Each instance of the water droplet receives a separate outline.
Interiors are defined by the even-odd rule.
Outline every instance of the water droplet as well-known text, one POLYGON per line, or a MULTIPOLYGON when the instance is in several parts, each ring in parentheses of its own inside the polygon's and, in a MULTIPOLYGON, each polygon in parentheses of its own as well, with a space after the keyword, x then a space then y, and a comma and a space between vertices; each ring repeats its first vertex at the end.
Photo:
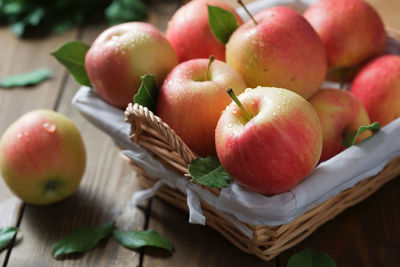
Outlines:
POLYGON ((232 112, 233 114, 237 114, 237 110, 233 110, 232 112))
POLYGON ((233 128, 231 127, 233 126, 232 123, 229 123, 227 127, 229 128, 233 128))
POLYGON ((18 138, 22 138, 22 134, 20 132, 17 136, 18 138))
POLYGON ((50 133, 51 133, 55 132, 56 128, 56 125, 52 123, 47 122, 43 124, 43 127, 45 130, 46 131, 50 133))
POLYGON ((274 111, 273 116, 276 116, 276 113, 274 111))
POLYGON ((280 109, 280 105, 277 105, 277 109, 280 109))

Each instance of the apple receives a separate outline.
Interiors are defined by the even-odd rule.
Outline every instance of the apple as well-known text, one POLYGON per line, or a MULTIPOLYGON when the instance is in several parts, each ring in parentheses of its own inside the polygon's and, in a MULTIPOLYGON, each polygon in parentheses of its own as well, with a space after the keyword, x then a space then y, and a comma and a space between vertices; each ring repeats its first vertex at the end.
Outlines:
POLYGON ((351 68, 363 63, 370 58, 380 54, 384 52, 386 47, 386 35, 382 21, 378 14, 373 7, 364 1, 360 0, 319 0, 305 11, 304 16, 312 25, 320 37, 324 45, 327 55, 329 72, 333 76, 337 76, 337 69, 346 68, 351 68))
POLYGON ((321 40, 308 22, 299 14, 295 11, 285 7, 275 7, 263 11, 257 14, 254 19, 257 23, 257 25, 251 20, 241 26, 233 33, 228 42, 226 48, 226 62, 240 74, 249 87, 264 86, 268 86, 284 88, 291 90, 299 94, 305 98, 309 98, 318 90, 324 79, 327 67, 326 56, 321 40))
POLYGON ((80 133, 72 121, 66 117, 60 114, 50 110, 35 110, 24 115, 12 124, 4 133, 0 141, 0 171, 6 183, 14 194, 27 203, 41 205, 53 203, 69 196, 78 188, 86 166, 86 155, 85 148, 80 133))
MULTIPOLYGON (((349 92, 347 91, 335 89, 320 89, 309 101, 314 108, 320 120, 323 133, 323 147, 320 162, 324 161, 343 151, 346 147, 342 145, 343 140, 347 134, 350 134, 357 131, 360 126, 366 126, 370 124, 370 120, 368 116, 367 112, 359 100, 349 92)), ((358 135, 357 142, 361 141, 371 136, 371 131, 366 131, 358 135)))
POLYGON ((217 153, 223 167, 230 175, 234 179, 244 187, 256 192, 266 194, 277 194, 289 190, 312 172, 320 158, 322 147, 322 129, 317 115, 310 103, 296 93, 285 89, 264 87, 258 87, 254 89, 248 89, 238 97, 243 109, 233 102, 224 110, 218 122, 215 133, 215 140, 217 153))
POLYGON ((400 116, 400 56, 396 55, 384 55, 368 63, 356 76, 351 86, 351 93, 353 94, 359 99, 366 109, 372 122, 377 121, 383 126, 389 123, 400 116))
POLYGON ((190 2, 178 9, 169 22, 166 32, 166 36, 175 49, 180 62, 186 61, 191 59, 200 58, 207 58, 212 55, 217 59, 225 61, 225 45, 221 43, 215 38, 209 25, 207 5, 217 6, 233 13, 234 14, 239 25, 243 23, 241 19, 236 13, 235 10, 223 2, 215 0, 195 0, 190 2))
POLYGON ((120 108, 125 108, 133 99, 141 84, 141 76, 145 74, 151 74, 155 75, 156 83, 159 87, 171 69, 179 63, 174 49, 165 37, 159 30, 149 23, 133 22, 129 22, 111 27, 100 34, 96 39, 87 53, 85 59, 85 66, 89 79, 100 97, 110 104, 120 108))
POLYGON ((230 87, 234 89, 237 94, 243 92, 246 86, 239 74, 237 73, 224 62, 217 60, 210 64, 211 60, 203 59, 193 59, 180 64, 173 69, 164 82, 159 93, 157 107, 157 115, 172 128, 193 151, 202 156, 216 155, 214 139, 214 134, 216 125, 221 113, 231 101, 225 90, 230 87))

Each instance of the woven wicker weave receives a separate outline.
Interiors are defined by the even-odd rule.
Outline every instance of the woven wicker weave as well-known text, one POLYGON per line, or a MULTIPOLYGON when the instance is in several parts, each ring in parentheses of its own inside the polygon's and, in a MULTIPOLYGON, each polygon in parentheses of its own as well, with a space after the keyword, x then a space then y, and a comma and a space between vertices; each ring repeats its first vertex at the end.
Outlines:
MULTIPOLYGON (((202 207, 203 213, 207 219, 207 224, 219 232, 240 249, 245 252, 253 254, 266 261, 271 260, 282 252, 302 241, 320 226, 333 218, 347 208, 360 202, 379 189, 382 185, 396 177, 400 174, 400 158, 396 158, 387 164, 385 168, 377 175, 364 180, 322 203, 316 206, 287 224, 276 226, 263 225, 259 226, 245 225, 254 232, 251 240, 243 234, 232 224, 228 221, 216 210, 202 200, 202 207)), ((126 119, 131 125, 131 140, 152 152, 156 158, 166 166, 183 175, 188 176, 187 166, 196 156, 170 127, 145 107, 137 104, 129 104, 125 112, 126 119)), ((163 186, 157 193, 159 197, 172 204, 187 211, 188 209, 185 195, 178 191, 167 186, 163 186)), ((128 161, 137 174, 140 184, 147 188, 151 187, 159 180, 150 176, 126 157, 121 156, 128 161)), ((400 34, 388 29, 388 35, 400 40, 400 34)), ((217 196, 220 192, 220 189, 204 188, 217 196)))

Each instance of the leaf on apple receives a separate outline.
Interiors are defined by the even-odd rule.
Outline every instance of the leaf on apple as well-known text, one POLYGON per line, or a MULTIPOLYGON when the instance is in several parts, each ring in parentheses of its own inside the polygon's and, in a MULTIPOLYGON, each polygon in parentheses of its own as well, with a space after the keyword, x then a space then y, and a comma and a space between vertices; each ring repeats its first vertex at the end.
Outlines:
POLYGON ((148 74, 141 76, 142 83, 137 93, 134 97, 134 103, 137 103, 145 107, 146 107, 154 113, 155 113, 156 109, 157 101, 159 90, 156 85, 154 75, 148 74))
POLYGON ((157 247, 165 249, 172 253, 172 246, 168 239, 162 236, 155 231, 151 229, 146 231, 114 231, 113 234, 114 238, 122 245, 127 248, 132 249, 136 249, 147 246, 157 247))
POLYGON ((238 24, 234 15, 230 12, 226 10, 216 6, 208 5, 208 12, 209 24, 212 31, 217 40, 223 44, 227 43, 232 33, 238 28, 238 24))
POLYGON ((81 42, 77 41, 72 41, 67 43, 62 46, 57 50, 51 53, 59 62, 66 67, 69 72, 75 79, 78 83, 85 86, 92 87, 91 83, 88 77, 85 67, 85 58, 86 54, 90 47, 90 46, 81 42))
POLYGON ((366 126, 360 126, 358 130, 355 132, 351 132, 345 135, 344 139, 343 137, 342 145, 346 147, 349 147, 355 144, 357 139, 359 135, 365 131, 370 130, 374 132, 375 132, 379 131, 381 127, 379 123, 380 122, 375 122, 371 124, 366 126))
POLYGON ((78 228, 75 232, 68 236, 62 238, 57 242, 53 245, 52 252, 52 256, 56 257, 67 254, 78 252, 84 252, 89 250, 95 247, 100 240, 106 238, 111 235, 112 231, 114 230, 115 224, 114 222, 109 222, 96 226, 86 227, 82 227, 78 228))
POLYGON ((195 182, 199 184, 214 188, 224 188, 229 186, 229 182, 230 178, 229 174, 225 171, 220 163, 218 158, 214 157, 208 157, 204 158, 194 159, 190 164, 188 169, 189 173, 192 177, 191 182, 195 182))
POLYGON ((4 78, 0 81, 0 87, 8 88, 15 87, 20 87, 39 84, 39 83, 52 77, 52 73, 49 69, 45 68, 41 68, 36 70, 24 73, 12 75, 4 78))
POLYGON ((336 267, 335 263, 330 256, 325 253, 319 251, 308 249, 306 249, 302 251, 291 256, 288 262, 287 267, 336 267))
POLYGON ((8 247, 7 246, 12 240, 15 236, 18 230, 18 228, 14 227, 6 227, 1 229, 0 230, 0 253, 4 248, 8 247))
POLYGON ((105 15, 112 26, 114 25, 129 21, 135 20, 142 20, 146 18, 148 13, 147 7, 143 0, 114 0, 105 10, 105 15))

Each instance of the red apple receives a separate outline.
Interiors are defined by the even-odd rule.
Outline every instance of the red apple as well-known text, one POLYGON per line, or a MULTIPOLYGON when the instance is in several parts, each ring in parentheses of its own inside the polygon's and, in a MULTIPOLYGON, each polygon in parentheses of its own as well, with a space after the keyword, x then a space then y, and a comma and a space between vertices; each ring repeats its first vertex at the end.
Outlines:
POLYGON ((353 82, 351 88, 351 92, 359 99, 366 109, 372 122, 377 121, 383 126, 389 123, 400 116, 400 56, 396 55, 384 55, 370 62, 358 73, 353 82))
POLYGON ((86 166, 86 157, 85 148, 80 133, 72 121, 66 117, 58 113, 48 110, 36 110, 26 114, 13 123, 5 132, 0 141, 0 167, 1 173, 6 183, 9 187, 16 195, 27 203, 40 205, 52 203, 65 198, 72 194, 78 188, 86 166))
POLYGON ((231 101, 225 90, 230 87, 234 89, 236 93, 241 93, 246 87, 241 77, 231 68, 225 63, 217 60, 211 64, 208 76, 207 71, 208 59, 194 59, 182 63, 174 68, 165 80, 159 93, 157 107, 157 115, 173 129, 192 150, 202 156, 215 155, 215 149, 214 136, 216 124, 222 112, 231 101))
POLYGON ((209 25, 207 5, 217 6, 233 13, 236 17, 238 24, 242 24, 242 21, 236 13, 234 9, 220 1, 216 0, 194 0, 181 7, 173 16, 169 22, 166 32, 167 39, 171 42, 177 53, 180 62, 186 61, 191 59, 200 58, 207 58, 212 55, 217 59, 225 61, 225 45, 219 42, 214 36, 209 25))
POLYGON ((305 11, 304 16, 311 24, 319 35, 324 45, 327 55, 329 69, 335 72, 335 69, 347 67, 353 67, 362 63, 372 57, 384 52, 386 45, 386 35, 382 21, 376 11, 367 3, 361 0, 320 0, 305 11))
MULTIPOLYGON (((370 121, 367 112, 359 100, 347 91, 335 89, 322 89, 317 92, 309 101, 312 105, 317 113, 321 123, 323 134, 323 147, 320 161, 324 161, 343 151, 346 147, 342 145, 344 137, 349 133, 356 132, 360 126, 366 126, 370 124, 370 121)), ((357 142, 361 141, 371 136, 371 131, 365 131, 357 138, 357 142)))
POLYGON ((98 94, 107 102, 117 107, 125 108, 127 104, 133 101, 133 97, 137 92, 141 84, 141 76, 145 74, 151 74, 155 75, 156 83, 159 87, 169 72, 178 62, 176 54, 172 46, 160 31, 152 25, 147 23, 132 22, 117 25, 106 30, 99 35, 86 55, 85 62, 85 67, 90 80, 98 94))
POLYGON ((318 117, 310 103, 297 94, 285 89, 261 87, 253 89, 248 89, 238 97, 250 116, 247 120, 245 113, 233 102, 225 109, 217 124, 215 135, 216 150, 221 163, 224 168, 238 183, 251 190, 265 194, 276 194, 289 190, 312 172, 320 158, 322 146, 322 131, 318 117))
POLYGON ((263 11, 257 14, 254 18, 257 22, 256 26, 252 20, 245 23, 234 32, 227 44, 226 51, 226 62, 241 75, 249 87, 255 87, 259 85, 286 88, 299 94, 305 98, 309 98, 318 90, 324 79, 327 67, 326 56, 322 43, 318 36, 309 23, 299 14, 295 11, 284 7, 275 7, 263 11))

